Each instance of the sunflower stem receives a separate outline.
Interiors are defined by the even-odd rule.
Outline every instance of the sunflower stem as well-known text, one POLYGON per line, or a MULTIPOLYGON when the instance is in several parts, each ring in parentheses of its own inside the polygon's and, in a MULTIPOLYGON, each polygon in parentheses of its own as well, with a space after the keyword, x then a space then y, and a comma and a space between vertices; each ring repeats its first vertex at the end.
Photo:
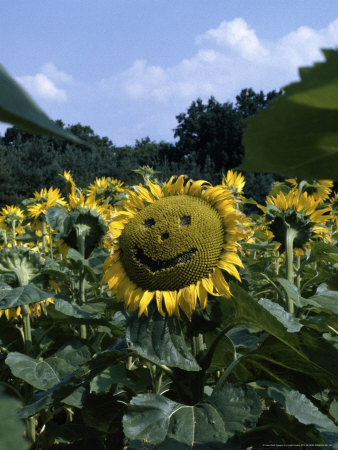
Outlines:
POLYGON ((43 254, 46 254, 46 221, 44 216, 43 215, 41 219, 42 223, 42 250, 43 254))
POLYGON ((296 261, 296 267, 297 271, 296 280, 296 284, 299 291, 301 287, 301 277, 300 273, 301 265, 301 256, 298 255, 296 261))
POLYGON ((195 357, 199 355, 204 349, 204 342, 203 335, 204 334, 200 333, 196 336, 193 336, 193 340, 192 345, 193 343, 193 349, 194 355, 195 357))
MULTIPOLYGON (((286 271, 287 279, 290 283, 294 284, 294 272, 293 263, 294 259, 293 252, 293 246, 294 240, 298 232, 293 228, 287 225, 286 234, 286 246, 285 244, 286 252, 286 271)), ((294 314, 294 305, 293 300, 288 294, 287 298, 287 302, 288 312, 294 314)))
POLYGON ((25 351, 27 355, 31 355, 32 351, 32 341, 31 328, 29 310, 29 305, 24 305, 22 306, 23 326, 23 331, 24 341, 25 351))
MULTIPOLYGON (((85 304, 86 300, 85 283, 85 273, 83 261, 80 261, 79 282, 79 287, 80 305, 81 305, 85 304)), ((85 237, 82 233, 77 230, 78 232, 77 240, 78 246, 79 251, 83 258, 85 257, 85 237)), ((87 327, 85 324, 81 324, 80 327, 80 333, 81 339, 87 339, 87 327)))
POLYGON ((279 275, 280 263, 280 258, 279 251, 276 252, 275 265, 275 271, 276 275, 279 275))
MULTIPOLYGON (((29 305, 22 305, 23 327, 23 333, 24 339, 25 353, 30 356, 32 353, 32 341, 31 328, 29 310, 29 305)), ((30 441, 34 443, 36 439, 35 426, 35 420, 34 416, 29 418, 28 418, 26 423, 27 429, 27 435, 30 441)), ((32 386, 27 386, 27 391, 26 395, 30 398, 33 394, 33 390, 32 386)))
POLYGON ((16 233, 16 220, 13 220, 12 225, 12 246, 15 247, 16 245, 16 239, 15 241, 16 233))
POLYGON ((53 246, 52 231, 50 227, 49 228, 49 238, 50 252, 50 256, 53 261, 53 246))

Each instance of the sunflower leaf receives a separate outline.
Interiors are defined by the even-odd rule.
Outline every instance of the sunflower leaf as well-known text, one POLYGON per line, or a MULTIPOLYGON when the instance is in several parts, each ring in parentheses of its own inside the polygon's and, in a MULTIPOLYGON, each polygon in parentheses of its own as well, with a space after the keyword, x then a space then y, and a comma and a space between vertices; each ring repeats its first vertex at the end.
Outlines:
POLYGON ((6 359, 6 363, 10 368, 13 375, 25 381, 34 387, 41 390, 46 390, 58 383, 67 375, 74 371, 74 367, 63 359, 56 356, 48 358, 42 361, 39 361, 18 352, 10 352, 6 359))
POLYGON ((43 291, 36 286, 31 284, 20 287, 14 288, 0 288, 0 310, 12 308, 16 308, 22 305, 34 303, 42 301, 48 298, 53 297, 53 294, 43 291))
POLYGON ((201 369, 188 347, 183 334, 180 321, 174 317, 162 317, 155 308, 149 307, 149 317, 144 316, 138 317, 136 313, 131 314, 127 323, 126 338, 130 344, 131 348, 143 356, 157 363, 163 364, 172 367, 177 367, 184 370, 196 371, 200 371, 201 369))
POLYGON ((140 394, 132 399, 123 420, 124 431, 127 437, 134 440, 139 440, 153 444, 158 444, 168 439, 172 440, 179 445, 185 445, 191 448, 201 444, 205 448, 223 445, 233 436, 237 433, 244 432, 254 427, 261 413, 260 399, 252 388, 232 385, 228 385, 206 400, 191 406, 175 402, 163 396, 152 394, 140 394))
POLYGON ((0 411, 0 448, 3 450, 24 450, 30 448, 29 442, 24 438, 25 424, 19 419, 15 413, 20 404, 16 399, 7 395, 3 391, 3 387, 0 387, 0 402, 1 406, 0 411))
POLYGON ((268 383, 268 387, 267 391, 269 396, 276 401, 283 407, 284 407, 287 413, 297 418, 302 423, 306 425, 312 424, 320 431, 324 430, 330 432, 334 432, 338 434, 338 428, 331 419, 324 414, 303 394, 286 386, 276 384, 272 383, 268 383))
POLYGON ((63 137, 76 143, 88 146, 89 144, 72 134, 61 128, 52 121, 47 116, 16 81, 9 75, 2 65, 0 65, 0 121, 12 124, 19 128, 24 129, 31 133, 52 136, 63 137))
POLYGON ((244 135, 243 142, 245 149, 245 161, 239 169, 260 172, 271 172, 286 176, 296 176, 304 179, 321 178, 338 180, 338 131, 337 127, 338 117, 338 50, 323 50, 326 60, 311 67, 299 69, 301 81, 290 84, 284 88, 285 94, 277 98, 268 109, 262 111, 248 120, 248 128, 244 135))
POLYGON ((24 418, 30 417, 40 411, 53 405, 56 407, 60 407, 62 401, 68 397, 78 388, 87 384, 91 380, 112 364, 118 363, 121 359, 125 359, 126 355, 112 348, 108 352, 108 350, 99 354, 94 358, 83 364, 76 370, 64 378, 58 383, 46 391, 36 394, 27 405, 18 412, 19 417, 24 418))
POLYGON ((303 327, 298 318, 294 317, 294 315, 289 313, 281 306, 277 303, 265 298, 261 298, 258 303, 264 307, 267 310, 282 323, 289 332, 297 332, 303 327))

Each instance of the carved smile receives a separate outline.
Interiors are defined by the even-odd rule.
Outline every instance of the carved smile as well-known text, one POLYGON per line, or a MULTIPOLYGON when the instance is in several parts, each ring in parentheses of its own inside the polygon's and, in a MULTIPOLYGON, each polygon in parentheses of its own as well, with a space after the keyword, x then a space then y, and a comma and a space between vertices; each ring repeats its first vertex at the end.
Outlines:
POLYGON ((157 272, 163 269, 167 269, 188 261, 194 256, 197 250, 195 247, 190 250, 181 254, 180 254, 173 258, 165 261, 158 260, 154 260, 150 257, 146 256, 141 248, 136 247, 135 250, 135 256, 134 254, 136 260, 141 263, 145 266, 152 272, 157 272))

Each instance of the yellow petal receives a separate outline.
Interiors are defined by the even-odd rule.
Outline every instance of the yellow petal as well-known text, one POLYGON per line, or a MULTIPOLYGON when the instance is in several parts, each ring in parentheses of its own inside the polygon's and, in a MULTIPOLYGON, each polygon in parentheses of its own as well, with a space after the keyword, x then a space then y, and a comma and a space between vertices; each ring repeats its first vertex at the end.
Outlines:
POLYGON ((162 291, 157 290, 155 294, 156 301, 157 305, 157 308, 160 314, 161 314, 164 318, 165 314, 162 307, 163 293, 162 291))
POLYGON ((138 317, 140 317, 146 309, 152 300, 154 296, 154 292, 152 291, 147 291, 149 290, 145 291, 144 292, 140 300, 139 301, 139 310, 138 317))
POLYGON ((166 309, 170 317, 171 316, 176 312, 178 306, 177 305, 177 295, 176 291, 163 291, 163 297, 166 309))
POLYGON ((219 293, 227 297, 230 297, 231 295, 228 283, 225 280, 220 270, 216 268, 213 273, 212 276, 212 280, 214 285, 219 293))
POLYGON ((200 280, 197 284, 197 295, 199 299, 200 306, 202 310, 205 309, 206 305, 207 305, 208 295, 207 291, 205 290, 201 281, 200 280))

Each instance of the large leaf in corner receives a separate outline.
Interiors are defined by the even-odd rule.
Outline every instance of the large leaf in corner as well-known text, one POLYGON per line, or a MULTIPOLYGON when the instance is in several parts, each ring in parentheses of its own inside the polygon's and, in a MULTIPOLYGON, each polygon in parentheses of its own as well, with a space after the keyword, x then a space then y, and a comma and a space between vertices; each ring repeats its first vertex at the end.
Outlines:
POLYGON ((38 134, 62 137, 70 140, 76 143, 84 145, 89 144, 58 126, 51 120, 47 116, 24 90, 7 72, 1 64, 0 66, 0 121, 12 124, 34 134, 38 134))
POLYGON ((327 60, 299 70, 301 81, 290 84, 284 88, 285 94, 281 96, 268 108, 248 120, 248 128, 244 135, 243 142, 245 149, 245 161, 239 169, 260 172, 271 172, 286 176, 296 176, 304 179, 321 178, 338 180, 338 50, 322 50, 327 60))
POLYGON ((261 401, 252 387, 230 384, 216 392, 205 400, 194 405, 188 405, 175 402, 166 397, 155 394, 140 394, 132 398, 123 419, 124 434, 130 439, 153 445, 159 444, 168 439, 172 441, 172 446, 165 446, 159 448, 183 448, 224 449, 233 448, 225 445, 236 433, 242 433, 254 428, 261 413, 261 401))

